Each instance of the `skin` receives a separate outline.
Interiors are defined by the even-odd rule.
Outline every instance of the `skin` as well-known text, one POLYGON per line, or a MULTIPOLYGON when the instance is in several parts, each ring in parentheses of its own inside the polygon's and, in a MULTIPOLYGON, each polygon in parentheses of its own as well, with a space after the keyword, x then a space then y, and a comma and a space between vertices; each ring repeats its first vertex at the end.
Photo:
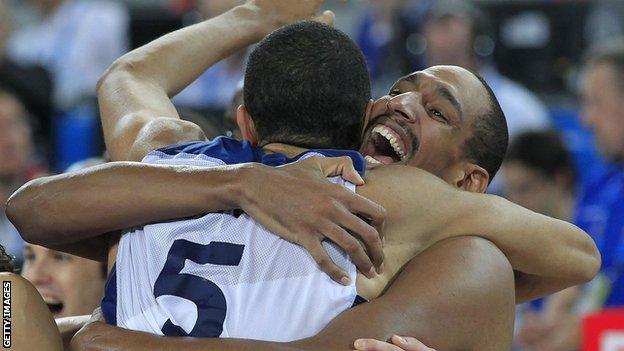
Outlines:
POLYGON ((0 273, 0 281, 5 282, 11 282, 11 309, 12 339, 11 349, 20 350, 48 350, 52 351, 63 350, 63 344, 54 320, 50 314, 46 305, 33 285, 23 278, 18 275, 10 273, 0 273), (36 330, 33 334, 32 330, 36 330))
POLYGON ((367 129, 361 151, 365 155, 376 156, 371 140, 372 129, 378 125, 385 125, 396 130, 403 138, 403 144, 407 146, 406 158, 398 163, 420 168, 438 176, 453 186, 475 192, 484 192, 490 177, 484 169, 464 157, 463 145, 472 134, 472 125, 477 117, 485 113, 488 105, 487 93, 476 77, 467 70, 454 66, 434 66, 423 71, 413 73, 397 81, 390 90, 390 94, 377 101, 372 112, 372 120, 367 129), (441 87, 447 89, 451 95, 459 104, 459 111, 445 96, 437 91, 441 87))
POLYGON ((24 263, 21 274, 34 285, 45 301, 49 306, 62 305, 60 310, 52 310, 54 318, 66 317, 89 314, 100 304, 104 287, 104 280, 101 263, 34 245, 26 244, 24 251, 24 263))
MULTIPOLYGON (((162 97, 173 93, 184 86, 184 81, 192 79, 193 71, 200 72, 210 61, 199 64, 195 68, 191 68, 184 72, 182 77, 176 70, 175 81, 170 81, 165 77, 158 78, 158 72, 166 72, 168 71, 154 66, 150 67, 142 65, 140 61, 134 61, 129 57, 130 62, 119 61, 109 72, 105 78, 101 81, 99 91, 104 100, 101 100, 102 113, 105 133, 107 136, 107 141, 112 159, 140 159, 147 152, 161 145, 167 145, 177 141, 186 140, 200 140, 203 138, 194 133, 194 127, 186 123, 180 122, 176 119, 177 113, 169 106, 170 102, 167 99, 163 100, 162 97), (118 82, 123 85, 124 89, 131 88, 134 94, 126 94, 119 90, 118 82), (138 108, 132 114, 122 110, 127 108, 131 109, 138 108), (132 79, 126 80, 127 75, 136 76, 139 80, 132 79), (158 118, 153 116, 173 116, 165 118, 158 118), (141 100, 133 100, 137 96, 141 96, 141 100), (120 104, 122 99, 126 103, 120 104), (123 125, 128 128, 122 128, 123 125)), ((375 174, 379 174, 378 179, 382 179, 377 183, 382 185, 378 194, 385 194, 386 197, 396 197, 397 193, 385 191, 392 184, 396 184, 401 178, 405 181, 416 188, 419 188, 416 181, 410 179, 408 174, 398 173, 400 169, 413 174, 422 172, 410 167, 406 167, 394 166, 391 172, 390 168, 375 170, 369 172, 370 177, 375 177, 375 174), (397 169, 397 173, 392 176, 383 176, 383 174, 389 173, 393 173, 397 169)), ((469 189, 475 184, 483 183, 483 179, 487 184, 487 178, 472 176, 473 173, 477 173, 474 166, 466 167, 462 166, 450 173, 451 179, 455 180, 463 186, 469 189)), ((169 56, 155 55, 151 58, 161 62, 165 65, 169 62, 177 62, 170 55, 183 55, 179 59, 200 60, 193 50, 182 54, 177 50, 168 50, 169 56)), ((403 301, 416 301, 411 294, 415 292, 396 287, 396 281, 384 296, 388 296, 391 291, 400 291, 407 295, 391 295, 394 296, 402 296, 403 301)), ((402 265, 401 260, 407 261, 416 253, 412 252, 401 255, 397 255, 397 257, 401 256, 395 264, 394 271, 384 278, 388 284, 389 278, 392 277, 402 265)), ((391 326, 395 328, 401 327, 394 323, 385 323, 390 320, 382 320, 377 323, 369 319, 370 323, 362 328, 379 328, 379 325, 391 326)), ((443 343, 443 338, 449 342, 457 343, 454 347, 466 346, 465 339, 457 338, 445 338, 441 335, 438 335, 440 338, 438 342, 443 343)), ((378 312, 387 310, 387 304, 389 299, 378 299, 380 305, 375 304, 366 306, 379 306, 378 312)), ((223 55, 234 48, 227 46, 227 40, 220 40, 218 45, 224 45, 221 48, 223 55)), ((162 41, 165 46, 176 44, 176 36, 175 34, 162 41)), ((388 314, 378 313, 368 313, 369 316, 374 315, 378 318, 392 318, 393 313, 388 314)), ((246 43, 246 40, 258 39, 254 31, 248 39, 239 39, 239 44, 246 43)), ((219 53, 219 50, 208 50, 200 45, 197 50, 202 52, 219 53)), ((213 35, 238 35, 245 32, 241 30, 235 33, 229 33, 226 31, 213 35)), ((522 259, 522 255, 518 254, 516 255, 510 254, 510 260, 517 263, 516 259, 522 259)), ((243 109, 239 109, 240 120, 250 122, 245 117, 243 109)), ((424 190, 430 190, 436 182, 420 186, 424 190)), ((403 206, 404 202, 397 202, 395 198, 393 207, 397 208, 403 206)), ((395 226, 400 226, 402 222, 397 219, 396 221, 388 221, 395 226)), ((505 228, 505 232, 509 232, 509 227, 514 227, 501 222, 500 224, 505 228)), ((367 184, 362 189, 375 183, 373 179, 368 179, 367 184)), ((429 212, 428 217, 435 218, 439 218, 439 215, 429 212)), ((468 332, 469 328, 458 328, 458 333, 463 332, 468 332)), ((151 57, 151 51, 147 48, 143 54, 151 57)), ((252 130, 248 124, 241 123, 246 127, 240 129, 252 130)), ((230 18, 224 17, 223 22, 228 23, 232 22, 230 18)), ((416 213, 426 213, 426 211, 431 211, 431 207, 423 211, 416 211, 416 213)), ((454 218, 466 218, 470 221, 469 216, 462 216, 454 217, 450 216, 454 218)), ((487 339, 491 345, 499 345, 492 340, 487 339)), ((393 238, 399 243, 401 237, 398 235, 393 238)), ((423 250, 423 245, 419 248, 410 248, 410 250, 423 250)), ((210 341, 202 340, 196 342, 224 342, 222 341, 210 341)), ((480 276, 476 272, 475 275, 467 275, 467 277, 476 277, 480 276)), ((341 332, 342 337, 346 338, 351 336, 341 332)), ((452 74, 447 78, 452 79, 458 76, 452 74)), ((438 196, 442 195, 445 191, 441 191, 436 194, 438 196)), ((249 133, 246 137, 251 138, 254 133, 249 133)), ((431 299, 422 300, 432 304, 431 299)), ((282 146, 274 145, 272 147, 278 149, 282 146)), ((490 210, 495 210, 499 206, 493 206, 490 210)), ((475 207, 468 207, 472 213, 475 207)), ((499 218, 498 214, 494 213, 494 218, 499 218)), ((244 20, 239 28, 245 26, 244 20)), ((486 298, 481 301, 493 301, 486 298)), ((475 314, 466 314, 474 318, 475 314)), ((444 184, 439 179, 437 184, 444 184)), ((340 339, 342 344, 344 346, 344 339, 340 339)), ((508 239, 517 237, 510 235, 508 239)), ((494 279, 495 275, 487 275, 494 279)), ((395 249, 399 245, 392 245, 395 249)), ((356 320, 363 320, 361 316, 356 320)), ((391 272, 391 269, 387 269, 386 272, 391 272)), ((470 85, 470 80, 465 83, 470 85)), ((531 264, 535 262, 526 262, 525 263, 531 264)), ((490 312, 480 309, 485 313, 490 312)), ((445 328, 440 328, 440 333, 445 328)), ((447 345, 449 350, 452 345, 447 345)), ((214 57, 211 59, 217 59, 220 57, 214 57)), ((417 115, 416 122, 420 118, 417 115)), ((296 150, 290 149, 290 153, 296 150)), ((394 213, 390 209, 388 213, 394 213)), ((400 187, 399 189, 405 189, 405 187, 400 187)), ((141 54, 137 57, 144 57, 141 54)), ((387 203, 392 204, 392 200, 387 203)), ((413 324, 407 323, 411 327, 413 324)), ((475 335, 471 335, 474 340, 475 335)), ((229 15, 237 14, 234 12, 229 15)), ((352 322, 347 325, 351 326, 352 322)), ((473 343, 478 341, 472 340, 473 343)), ((484 290, 484 294, 488 293, 484 290)), ((335 328, 335 324, 331 325, 335 328)), ((436 332, 432 330, 428 332, 436 332)), ((412 208, 408 205, 405 206, 412 208)), ((470 197, 470 195, 464 195, 470 197)))
POLYGON ((624 91, 618 83, 619 76, 612 65, 608 63, 591 63, 587 66, 581 88, 583 104, 583 121, 595 134, 597 143, 602 153, 606 158, 616 162, 621 162, 624 158, 624 116, 624 91))

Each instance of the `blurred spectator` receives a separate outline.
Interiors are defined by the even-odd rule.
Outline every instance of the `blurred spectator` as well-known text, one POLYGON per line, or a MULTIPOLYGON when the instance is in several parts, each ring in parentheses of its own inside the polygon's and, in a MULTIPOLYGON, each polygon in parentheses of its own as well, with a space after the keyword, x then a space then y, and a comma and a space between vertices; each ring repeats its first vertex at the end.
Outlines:
POLYGON ((17 31, 10 38, 7 49, 10 57, 22 63, 43 65, 52 73, 55 86, 54 101, 56 109, 66 111, 95 97, 95 86, 99 77, 111 63, 128 50, 128 17, 126 9, 118 3, 109 1, 61 0, 34 0, 33 2, 39 12, 40 21, 17 31))
POLYGON ((521 134, 511 143, 503 165, 504 169, 505 194, 508 199, 522 206, 542 214, 568 221, 571 219, 574 206, 575 177, 571 158, 558 135, 551 131, 529 131, 521 134))
POLYGON ((400 12, 404 4, 405 0, 390 0, 386 1, 369 1, 362 16, 361 23, 359 29, 355 34, 357 42, 367 60, 368 67, 371 77, 373 96, 378 97, 386 94, 389 86, 393 84, 396 79, 411 70, 403 54, 402 28, 400 18, 400 12))
MULTIPOLYGON (((16 97, 7 92, 0 91, 0 202, 3 207, 10 195, 28 180, 44 175, 45 169, 36 157, 30 127, 24 107, 16 97)), ((21 256, 23 243, 16 230, 6 217, 3 209, 0 215, 0 237, 9 254, 16 256, 19 262, 21 256)))
POLYGON ((624 223, 624 163, 624 41, 618 40, 601 46, 590 52, 585 68, 581 89, 584 122, 588 125, 595 135, 598 146, 604 157, 610 162, 610 166, 590 185, 583 191, 574 222, 593 236, 602 255, 602 271, 594 281, 597 291, 593 301, 605 306, 624 306, 624 223))
MULTIPOLYGON (((194 82, 176 96, 173 100, 177 106, 191 108, 204 114, 208 115, 212 123, 221 127, 223 124, 221 120, 223 113, 229 105, 236 91, 238 83, 243 79, 246 63, 247 55, 247 51, 243 50, 223 60, 212 67, 208 70, 194 82)), ((198 10, 203 20, 204 19, 212 18, 238 5, 244 3, 244 0, 200 0, 198 3, 198 10)))
POLYGON ((42 65, 51 73, 54 86, 54 114, 52 132, 54 139, 54 158, 52 165, 54 169, 64 169, 75 161, 102 153, 103 143, 99 131, 95 94, 95 87, 98 79, 108 66, 128 49, 128 19, 127 9, 118 2, 99 0, 33 0, 39 19, 31 24, 17 30, 10 38, 7 48, 7 56, 21 63, 42 65))
POLYGON ((580 323, 584 313, 603 307, 624 307, 624 215, 624 174, 623 170, 624 154, 624 79, 624 42, 618 40, 604 44, 591 51, 588 57, 581 86, 584 122, 592 129, 601 152, 610 164, 582 189, 574 216, 574 222, 593 237, 602 255, 602 267, 597 277, 585 287, 572 288, 554 297, 542 314, 530 316, 520 334, 520 339, 525 349, 545 351, 558 350, 580 350, 580 323))
POLYGON ((22 269, 22 276, 33 284, 40 294, 55 318, 90 314, 99 305, 103 295, 105 281, 107 273, 105 263, 93 261, 27 243, 24 248, 24 263, 22 269))
MULTIPOLYGON (((503 166, 506 196, 510 200, 536 212, 567 221, 571 220, 574 208, 575 180, 574 167, 569 153, 556 133, 547 131, 531 131, 520 134, 511 144, 503 166)), ((521 346, 524 351, 535 351, 574 350, 578 342, 578 326, 579 318, 575 304, 579 292, 579 288, 571 288, 550 297, 540 312, 527 311, 520 316, 520 321, 517 326, 520 330, 515 344, 521 346)), ((531 304, 525 304, 518 310, 531 309, 531 304)))
POLYGON ((19 64, 6 56, 5 52, 7 41, 10 35, 11 31, 12 18, 9 6, 6 2, 0 2, 0 86, 5 89, 15 94, 24 104, 29 113, 37 119, 37 124, 35 130, 35 139, 46 151, 50 146, 49 140, 50 136, 50 120, 52 108, 52 84, 50 75, 42 66, 32 66, 19 64))
POLYGON ((495 94, 506 116, 511 141, 518 134, 524 130, 549 128, 548 112, 540 100, 524 87, 500 74, 491 62, 485 60, 493 53, 494 41, 488 18, 484 13, 468 1, 462 1, 440 0, 435 3, 423 27, 423 36, 425 43, 424 55, 428 66, 446 64, 461 66, 478 73, 488 82, 495 94))

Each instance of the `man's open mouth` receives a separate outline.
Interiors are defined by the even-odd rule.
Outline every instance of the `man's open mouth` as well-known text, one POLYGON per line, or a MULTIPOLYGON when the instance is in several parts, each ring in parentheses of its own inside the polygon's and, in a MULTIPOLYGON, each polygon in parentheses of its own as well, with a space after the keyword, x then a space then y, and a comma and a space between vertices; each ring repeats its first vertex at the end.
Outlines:
POLYGON ((63 309, 64 305, 61 301, 54 299, 47 298, 46 300, 45 298, 45 302, 51 313, 55 316, 60 313, 63 309))
POLYGON ((366 155, 365 159, 370 163, 377 164, 390 164, 403 161, 407 159, 408 152, 408 148, 406 143, 396 130, 382 124, 378 124, 372 129, 368 146, 365 151, 366 155))

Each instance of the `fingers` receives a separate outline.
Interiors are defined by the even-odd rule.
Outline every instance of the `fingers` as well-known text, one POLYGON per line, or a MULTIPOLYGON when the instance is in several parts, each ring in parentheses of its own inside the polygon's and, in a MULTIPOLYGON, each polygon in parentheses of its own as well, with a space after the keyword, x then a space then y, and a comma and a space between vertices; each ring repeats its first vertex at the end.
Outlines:
POLYGON ((379 234, 383 236, 383 229, 386 217, 386 211, 384 207, 360 195, 352 193, 352 195, 349 200, 348 208, 352 213, 356 213, 369 221, 371 226, 375 228, 379 234))
MULTIPOLYGON (((354 214, 345 209, 337 214, 336 222, 349 231, 360 238, 366 247, 367 254, 352 235, 347 234, 349 238, 356 242, 361 250, 357 250, 357 252, 353 253, 347 251, 358 268, 358 270, 370 278, 375 275, 368 271, 373 265, 378 273, 382 273, 382 265, 384 257, 382 241, 380 234, 376 229, 354 214), (365 261, 359 257, 353 255, 361 253, 366 259, 365 261)), ((345 247, 332 238, 330 238, 339 244, 346 251, 345 247)))
MULTIPOLYGON (((345 251, 349 256, 360 272, 369 278, 373 278, 375 275, 375 271, 372 260, 369 257, 363 247, 357 239, 351 235, 344 229, 337 225, 333 225, 329 231, 322 233, 327 237, 333 241, 345 251)), ((352 214, 346 212, 346 216, 358 218, 352 214)), ((381 245, 379 245, 380 249, 381 245)))
POLYGON ((392 344, 374 339, 357 339, 354 343, 355 350, 368 351, 435 351, 435 350, 426 346, 416 339, 411 337, 402 337, 395 335, 391 339, 392 344))
POLYGON ((314 162, 316 162, 321 171, 326 177, 335 176, 341 176, 345 180, 357 185, 363 185, 364 181, 360 175, 355 169, 351 158, 347 156, 341 157, 316 157, 314 162))
POLYGON ((312 18, 312 20, 326 24, 330 26, 333 26, 335 21, 335 15, 332 11, 326 10, 328 11, 324 11, 321 15, 312 18))
POLYGON ((335 281, 340 284, 347 286, 351 284, 351 280, 348 274, 334 263, 322 245, 320 240, 312 239, 303 245, 317 263, 322 271, 329 275, 331 279, 335 281))
POLYGON ((356 350, 365 351, 403 351, 401 348, 392 344, 381 341, 374 339, 358 339, 354 342, 354 346, 356 350))
POLYGON ((406 351, 436 351, 433 349, 428 347, 422 343, 418 340, 412 337, 402 337, 397 335, 393 335, 391 339, 392 343, 397 346, 406 351))

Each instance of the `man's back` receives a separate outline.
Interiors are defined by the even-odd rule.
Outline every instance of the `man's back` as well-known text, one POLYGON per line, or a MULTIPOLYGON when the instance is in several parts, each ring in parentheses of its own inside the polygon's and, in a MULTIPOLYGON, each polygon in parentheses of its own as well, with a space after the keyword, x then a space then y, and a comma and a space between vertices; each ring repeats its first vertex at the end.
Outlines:
MULTIPOLYGON (((356 297, 355 283, 356 269, 346 254, 335 245, 328 242, 322 243, 333 261, 350 274, 352 285, 343 286, 334 282, 318 268, 317 264, 304 248, 291 243, 269 232, 246 214, 239 211, 228 211, 174 221, 150 224, 126 231, 120 240, 115 271, 109 280, 103 307, 107 320, 125 328, 172 336, 186 336, 251 338, 275 341, 289 341, 314 335, 341 312, 352 306, 356 297)), ((156 164, 178 164, 208 167, 258 160, 259 150, 244 143, 219 137, 213 143, 199 142, 166 148, 150 153, 142 162, 156 164)), ((260 159, 266 163, 287 161, 282 154, 270 154, 260 159)), ((354 190, 354 185, 334 177, 331 181, 354 190)), ((301 159, 321 154, 308 151, 301 159)))

